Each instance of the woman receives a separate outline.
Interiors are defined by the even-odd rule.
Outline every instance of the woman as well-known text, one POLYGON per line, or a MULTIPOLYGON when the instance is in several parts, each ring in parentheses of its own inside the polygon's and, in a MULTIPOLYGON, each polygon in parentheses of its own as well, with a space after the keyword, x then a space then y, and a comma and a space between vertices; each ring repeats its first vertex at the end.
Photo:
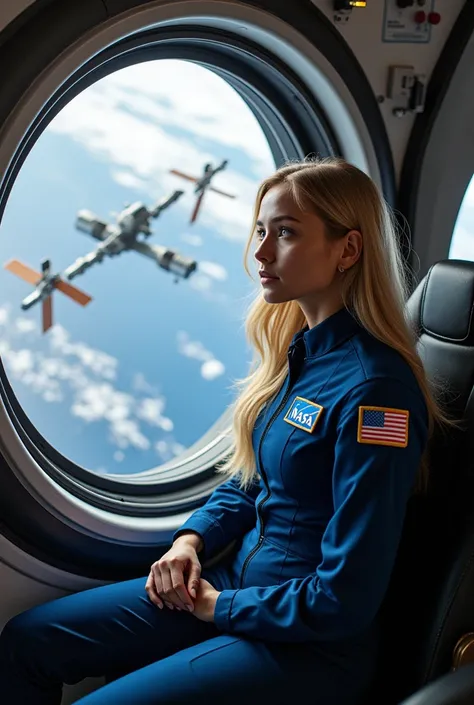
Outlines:
POLYGON ((371 178, 339 158, 288 164, 262 183, 257 197, 254 228, 246 251, 254 247, 263 289, 251 308, 246 331, 257 352, 256 362, 234 405, 233 454, 220 470, 228 478, 174 535, 173 548, 152 566, 149 577, 85 591, 35 608, 10 620, 1 637, 0 691, 6 705, 59 705, 62 682, 75 683, 87 676, 108 675, 116 680, 80 700, 81 705, 174 705, 180 703, 259 705, 265 697, 275 705, 304 696, 311 705, 352 705, 362 701, 373 677, 378 643, 377 616, 393 567, 409 494, 426 480, 422 457, 433 423, 446 420, 431 394, 403 310, 406 293, 394 229, 385 204, 371 178), (235 538, 237 544, 230 556, 205 570, 201 561, 216 555, 235 538))

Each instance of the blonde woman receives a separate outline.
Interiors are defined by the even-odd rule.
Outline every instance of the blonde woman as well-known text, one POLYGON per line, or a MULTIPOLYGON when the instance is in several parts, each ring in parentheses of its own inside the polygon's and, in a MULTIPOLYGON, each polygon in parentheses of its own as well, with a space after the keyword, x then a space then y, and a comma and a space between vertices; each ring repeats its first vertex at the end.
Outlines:
POLYGON ((235 406, 231 456, 219 470, 227 479, 175 534, 172 548, 151 567, 149 577, 86 591, 30 610, 10 621, 0 640, 0 688, 6 704, 60 705, 62 682, 74 683, 87 676, 114 674, 117 679, 79 701, 83 705, 261 704, 264 698, 275 705, 306 701, 314 705, 354 705, 361 702, 373 678, 378 641, 378 613, 390 579, 410 493, 427 482, 423 454, 434 423, 446 420, 431 394, 404 313, 403 268, 390 215, 377 188, 367 175, 339 158, 287 164, 263 182, 257 196, 254 225, 248 245, 258 263, 262 286, 247 319, 247 335, 257 354, 250 376, 241 382, 235 406), (234 539, 235 550, 212 567, 202 569, 202 561, 216 555, 234 539))

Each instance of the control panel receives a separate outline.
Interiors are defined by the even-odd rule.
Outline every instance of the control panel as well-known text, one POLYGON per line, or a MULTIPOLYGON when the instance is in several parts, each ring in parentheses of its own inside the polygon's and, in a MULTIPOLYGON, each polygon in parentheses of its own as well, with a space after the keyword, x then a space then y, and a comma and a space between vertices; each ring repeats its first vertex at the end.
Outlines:
POLYGON ((410 43, 428 43, 431 38, 432 27, 440 23, 442 15, 435 11, 435 0, 385 0, 382 38, 383 42, 410 43))

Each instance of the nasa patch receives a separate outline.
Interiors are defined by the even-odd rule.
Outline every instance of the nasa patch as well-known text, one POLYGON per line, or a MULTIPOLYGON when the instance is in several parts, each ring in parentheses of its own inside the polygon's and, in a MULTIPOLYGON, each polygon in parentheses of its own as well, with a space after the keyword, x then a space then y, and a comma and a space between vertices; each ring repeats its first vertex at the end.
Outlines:
POLYGON ((284 418, 286 422, 310 433, 312 433, 318 421, 323 408, 323 407, 304 398, 297 396, 293 401, 284 418))

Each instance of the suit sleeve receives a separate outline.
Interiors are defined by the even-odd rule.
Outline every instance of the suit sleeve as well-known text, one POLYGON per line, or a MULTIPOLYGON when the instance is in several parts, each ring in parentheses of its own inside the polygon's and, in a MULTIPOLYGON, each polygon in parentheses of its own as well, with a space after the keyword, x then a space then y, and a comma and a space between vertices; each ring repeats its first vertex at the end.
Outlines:
POLYGON ((314 573, 302 578, 292 579, 276 586, 247 588, 221 591, 216 602, 214 621, 219 630, 279 642, 295 642, 351 638, 369 627, 379 608, 387 589, 401 535, 407 503, 427 440, 427 412, 423 396, 398 381, 382 379, 363 382, 346 397, 338 417, 333 472, 333 496, 334 512, 322 537, 321 550, 322 558, 314 573), (407 447, 400 447, 358 442, 360 406, 391 408, 409 411, 407 447))
POLYGON ((173 534, 173 542, 181 532, 187 530, 196 531, 204 540, 203 558, 207 559, 224 549, 232 540, 240 538, 256 524, 256 499, 261 490, 260 482, 254 482, 246 492, 239 488, 239 481, 235 478, 231 478, 216 489, 203 507, 196 510, 186 522, 173 534))

